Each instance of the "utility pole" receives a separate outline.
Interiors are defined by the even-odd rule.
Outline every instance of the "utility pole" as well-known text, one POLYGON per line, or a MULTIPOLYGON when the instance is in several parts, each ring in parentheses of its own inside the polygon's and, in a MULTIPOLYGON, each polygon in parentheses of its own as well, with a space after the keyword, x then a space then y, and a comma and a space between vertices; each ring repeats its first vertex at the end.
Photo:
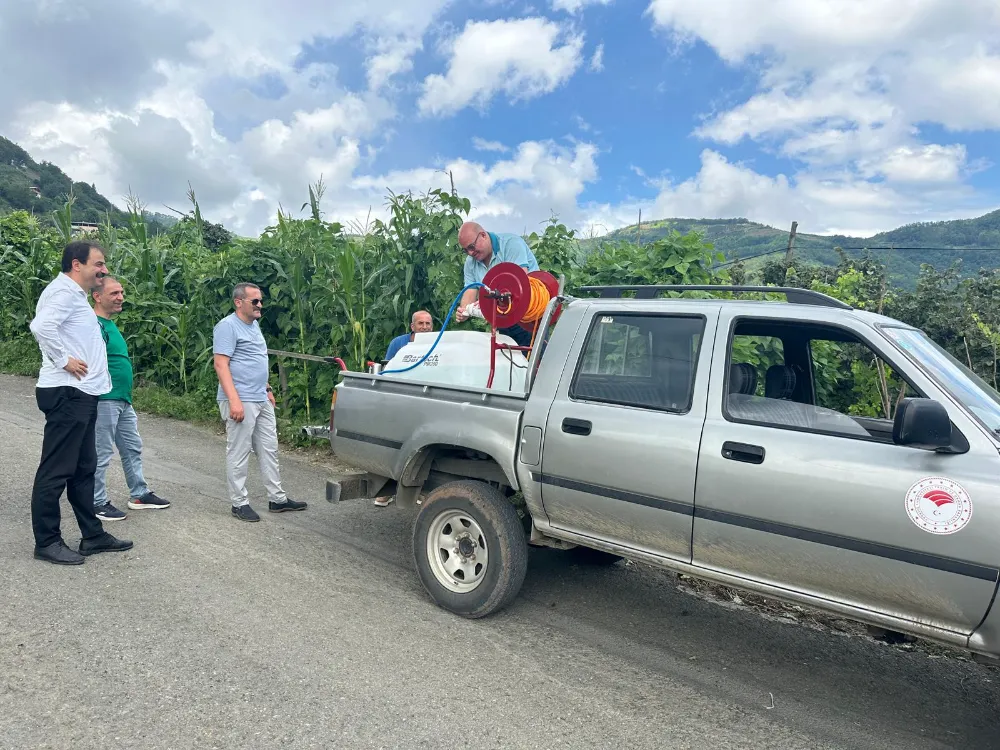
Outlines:
POLYGON ((794 242, 797 230, 797 221, 793 221, 791 226, 785 260, 786 269, 790 267, 793 255, 794 242))

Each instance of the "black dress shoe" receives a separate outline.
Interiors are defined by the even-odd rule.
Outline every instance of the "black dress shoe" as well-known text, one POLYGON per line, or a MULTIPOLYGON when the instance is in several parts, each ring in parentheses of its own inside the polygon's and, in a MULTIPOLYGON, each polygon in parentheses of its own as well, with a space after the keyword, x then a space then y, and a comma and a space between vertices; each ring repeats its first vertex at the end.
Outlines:
POLYGON ((241 506, 232 506, 231 511, 232 515, 243 521, 252 522, 260 522, 260 517, 252 508, 249 504, 246 504, 241 506))
POLYGON ((307 503, 286 499, 285 503, 279 503, 269 502, 269 512, 275 513, 279 512, 300 511, 307 509, 307 503))
POLYGON ((81 539, 79 549, 80 555, 91 555, 99 553, 112 551, 118 552, 127 550, 133 548, 133 542, 129 540, 122 540, 118 539, 109 533, 105 532, 100 536, 89 539, 81 539))
POLYGON ((34 550, 34 558, 61 565, 79 565, 85 562, 84 557, 66 546, 64 542, 61 540, 44 547, 40 547, 36 546, 34 550))

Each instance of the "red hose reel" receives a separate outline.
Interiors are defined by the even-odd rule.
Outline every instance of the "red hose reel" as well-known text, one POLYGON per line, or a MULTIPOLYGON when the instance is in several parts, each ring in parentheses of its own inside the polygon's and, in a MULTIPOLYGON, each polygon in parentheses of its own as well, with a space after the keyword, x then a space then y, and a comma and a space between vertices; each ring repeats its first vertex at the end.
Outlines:
MULTIPOLYGON (((485 319, 494 328, 506 328, 521 324, 532 325, 536 324, 549 300, 558 294, 560 284, 551 273, 544 271, 527 272, 522 266, 511 262, 502 262, 488 271, 483 280, 486 289, 480 289, 479 305, 485 319), (536 279, 542 286, 532 285, 531 279, 536 279)), ((558 309, 553 317, 553 323, 558 315, 558 309)))

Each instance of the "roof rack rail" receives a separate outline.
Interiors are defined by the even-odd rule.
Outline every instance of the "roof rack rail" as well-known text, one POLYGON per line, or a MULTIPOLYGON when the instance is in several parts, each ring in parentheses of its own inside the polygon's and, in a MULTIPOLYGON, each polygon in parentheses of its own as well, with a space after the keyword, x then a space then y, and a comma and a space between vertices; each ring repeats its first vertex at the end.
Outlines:
POLYGON ((654 299, 659 292, 673 292, 696 291, 748 293, 785 293, 788 303, 847 309, 853 309, 849 304, 825 294, 813 290, 789 287, 769 286, 686 285, 624 285, 622 286, 586 286, 578 288, 580 292, 599 292, 601 298, 621 298, 624 291, 636 291, 636 299, 654 299))

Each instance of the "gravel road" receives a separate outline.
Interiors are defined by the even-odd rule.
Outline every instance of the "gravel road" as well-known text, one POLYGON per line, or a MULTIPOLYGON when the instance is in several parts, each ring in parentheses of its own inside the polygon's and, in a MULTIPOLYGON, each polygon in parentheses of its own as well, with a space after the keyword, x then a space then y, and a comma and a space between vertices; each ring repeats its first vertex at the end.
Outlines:
MULTIPOLYGON (((43 420, 34 403, 33 380, 0 375, 0 570, 0 747, 5 748, 555 748, 1000 748, 1000 669, 766 618, 746 607, 720 605, 685 592, 674 576, 632 564, 596 570, 577 566, 562 552, 533 549, 523 593, 509 609, 482 621, 465 621, 432 605, 412 570, 409 538, 412 511, 348 501, 334 506, 324 500, 324 483, 335 464, 291 453, 282 456, 283 477, 290 496, 311 503, 303 514, 267 514, 255 525, 231 518, 224 485, 224 438, 211 429, 140 415, 146 475, 153 489, 174 503, 167 511, 130 512, 129 519, 105 527, 136 542, 129 553, 92 556, 82 567, 58 567, 32 559, 29 492, 40 451, 43 420)), ((116 457, 109 477, 113 500, 123 508, 127 493, 116 457)), ((67 543, 75 547, 80 533, 64 500, 63 528, 67 543)), ((252 499, 261 512, 267 505, 252 461, 252 499)))

